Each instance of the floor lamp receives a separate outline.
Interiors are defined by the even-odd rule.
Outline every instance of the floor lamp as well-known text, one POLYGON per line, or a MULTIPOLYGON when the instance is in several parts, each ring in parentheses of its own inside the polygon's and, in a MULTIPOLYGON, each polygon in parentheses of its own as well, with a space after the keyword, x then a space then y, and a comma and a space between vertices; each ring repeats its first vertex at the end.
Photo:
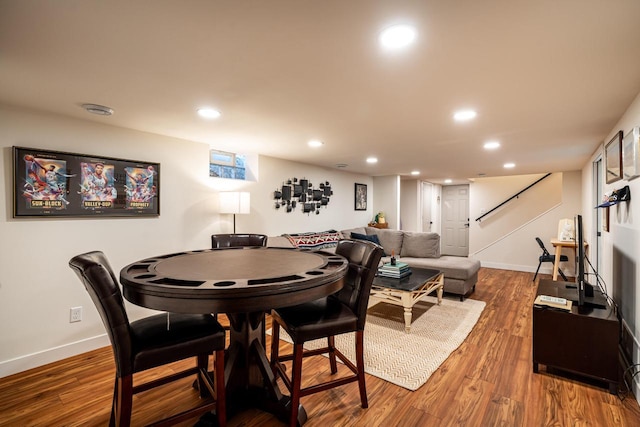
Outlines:
POLYGON ((233 214, 233 233, 236 234, 236 223, 235 218, 236 214, 250 214, 250 192, 220 192, 220 208, 219 212, 225 214, 233 214))

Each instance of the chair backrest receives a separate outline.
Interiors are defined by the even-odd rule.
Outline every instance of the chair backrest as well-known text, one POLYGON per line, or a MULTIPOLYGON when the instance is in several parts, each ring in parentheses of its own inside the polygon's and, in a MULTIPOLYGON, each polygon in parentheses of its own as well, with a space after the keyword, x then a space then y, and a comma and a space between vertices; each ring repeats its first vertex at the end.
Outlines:
POLYGON ((262 234, 215 234, 211 236, 212 249, 221 248, 237 247, 260 246, 267 246, 267 236, 262 234))
POLYGON ((368 302, 373 280, 377 271, 380 260, 384 253, 383 248, 375 243, 361 240, 341 240, 336 247, 336 254, 343 256, 348 259, 349 264, 343 288, 338 293, 334 294, 340 301, 348 306, 355 313, 358 318, 358 329, 364 329, 368 302))
POLYGON ((547 256, 550 255, 550 254, 544 245, 544 244, 540 238, 539 237, 535 237, 536 240, 543 252, 543 256, 547 256))
POLYGON ((83 283, 99 313, 106 329, 113 349, 119 378, 133 373, 132 358, 132 343, 130 326, 120 287, 104 253, 100 251, 94 251, 76 256, 69 261, 69 265, 76 273, 83 283))

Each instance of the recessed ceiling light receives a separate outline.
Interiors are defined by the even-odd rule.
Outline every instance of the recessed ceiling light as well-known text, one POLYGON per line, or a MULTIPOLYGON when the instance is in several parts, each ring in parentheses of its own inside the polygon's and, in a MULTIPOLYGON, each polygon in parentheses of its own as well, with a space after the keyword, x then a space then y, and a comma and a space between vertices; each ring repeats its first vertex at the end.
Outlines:
POLYGON ((325 144, 322 141, 318 140, 310 140, 309 142, 308 140, 308 145, 315 148, 320 147, 325 144))
POLYGON ((220 111, 214 109, 209 107, 202 107, 204 108, 199 108, 197 111, 199 116, 200 116, 207 119, 216 119, 220 117, 221 115, 220 111))
POLYGON ((515 163, 505 163, 503 166, 503 167, 508 169, 513 168, 515 167, 515 163))
POLYGON ((374 164, 378 162, 378 159, 375 157, 368 157, 366 160, 366 162, 370 164, 374 164))
POLYGON ((411 175, 415 176, 420 174, 420 172, 416 170, 412 171, 411 170, 411 175))
POLYGON ((460 110, 454 113, 454 120, 459 122, 472 120, 472 119, 476 118, 477 114, 477 112, 473 110, 460 110))
POLYGON ((450 184, 452 183, 452 179, 445 179, 444 182, 446 184, 450 184))
POLYGON ((380 33, 379 40, 382 47, 389 49, 401 49, 411 44, 416 39, 417 33, 414 27, 407 25, 401 24, 399 25, 395 25, 387 28, 380 33))
POLYGON ((88 112, 95 114, 109 116, 111 115, 115 112, 112 108, 100 105, 94 104, 82 104, 82 107, 88 112))
POLYGON ((496 149, 500 147, 500 143, 497 141, 489 141, 485 143, 483 147, 487 150, 492 150, 496 149))

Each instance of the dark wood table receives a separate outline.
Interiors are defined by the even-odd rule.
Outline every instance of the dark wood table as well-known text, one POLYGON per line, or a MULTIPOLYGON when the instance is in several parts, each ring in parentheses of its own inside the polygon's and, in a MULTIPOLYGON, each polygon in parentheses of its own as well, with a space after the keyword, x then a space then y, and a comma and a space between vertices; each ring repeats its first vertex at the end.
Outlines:
MULTIPOLYGON (((290 411, 290 398, 281 394, 269 365, 265 349, 265 313, 270 309, 293 305, 327 296, 341 289, 348 265, 346 258, 331 253, 282 248, 252 247, 245 248, 215 249, 175 253, 141 260, 124 267, 120 274, 124 297, 133 304, 157 310, 186 313, 226 313, 230 321, 230 343, 225 360, 225 379, 229 417, 249 407, 255 407, 273 414, 284 421, 288 420, 290 411)), ((301 426, 307 418, 304 408, 300 407, 298 421, 301 426)))

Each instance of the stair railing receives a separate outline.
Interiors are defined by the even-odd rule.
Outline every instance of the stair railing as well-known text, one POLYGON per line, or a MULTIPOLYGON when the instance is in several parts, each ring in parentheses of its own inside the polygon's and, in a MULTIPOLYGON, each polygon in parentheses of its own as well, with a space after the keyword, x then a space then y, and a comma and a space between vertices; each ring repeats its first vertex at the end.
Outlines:
POLYGON ((474 221, 480 222, 482 218, 490 214, 504 205, 510 201, 519 197, 523 193, 537 184, 552 174, 548 173, 517 193, 483 214, 474 221))

